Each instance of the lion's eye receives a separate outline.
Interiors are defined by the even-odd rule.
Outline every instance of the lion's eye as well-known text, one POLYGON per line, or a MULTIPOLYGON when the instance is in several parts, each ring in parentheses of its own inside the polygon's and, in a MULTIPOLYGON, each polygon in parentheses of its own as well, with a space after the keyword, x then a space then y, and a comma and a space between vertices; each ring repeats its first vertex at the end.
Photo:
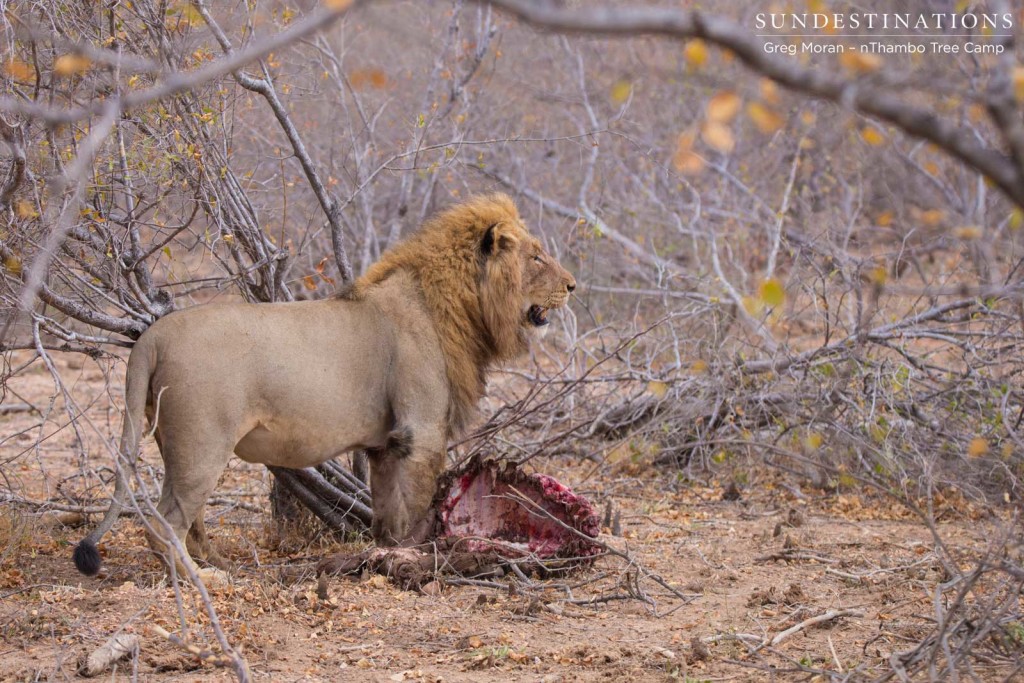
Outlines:
POLYGON ((541 256, 538 255, 533 257, 533 261, 539 264, 543 264, 544 260, 541 256))

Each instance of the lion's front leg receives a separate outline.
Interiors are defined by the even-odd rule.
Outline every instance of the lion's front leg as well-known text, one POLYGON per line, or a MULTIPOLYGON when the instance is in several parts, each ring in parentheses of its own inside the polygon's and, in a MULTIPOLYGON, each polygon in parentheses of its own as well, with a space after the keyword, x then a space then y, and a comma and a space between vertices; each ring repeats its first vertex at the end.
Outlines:
POLYGON ((428 516, 430 505, 435 493, 437 478, 443 469, 445 453, 442 439, 418 438, 410 432, 401 432, 397 438, 393 436, 386 447, 371 457, 371 486, 374 518, 372 528, 373 536, 379 545, 413 545, 423 542, 429 532, 432 520, 428 516))

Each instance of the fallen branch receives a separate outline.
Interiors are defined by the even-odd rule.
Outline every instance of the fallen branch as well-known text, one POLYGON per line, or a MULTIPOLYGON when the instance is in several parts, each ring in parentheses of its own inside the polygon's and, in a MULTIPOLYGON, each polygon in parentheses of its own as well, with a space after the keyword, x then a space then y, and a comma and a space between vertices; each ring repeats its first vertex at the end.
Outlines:
POLYGON ((759 564, 781 560, 786 561, 797 561, 801 560, 814 561, 826 564, 839 564, 840 560, 813 553, 796 551, 783 550, 754 558, 754 562, 759 564))
MULTIPOLYGON (((602 549, 607 553, 625 560, 629 566, 637 567, 637 571, 682 601, 681 606, 693 601, 698 596, 685 594, 679 591, 658 575, 651 572, 638 563, 635 557, 595 538, 588 537, 579 530, 572 527, 556 517, 535 502, 519 492, 515 491, 517 495, 514 499, 532 509, 539 514, 548 518, 565 529, 584 538, 595 546, 602 549)), ((646 596, 638 596, 644 601, 656 608, 651 599, 646 596)))
MULTIPOLYGON (((323 495, 331 489, 325 487, 312 489, 307 483, 316 478, 303 476, 316 470, 297 470, 285 468, 268 467, 275 477, 295 498, 335 531, 345 531, 349 530, 360 531, 368 529, 372 520, 372 511, 367 519, 366 515, 360 516, 360 509, 353 505, 355 501, 349 495, 343 500, 332 494, 323 495)), ((338 487, 331 487, 336 491, 338 487)))
POLYGON ((770 639, 766 639, 758 649, 770 646, 775 647, 793 635, 812 626, 824 623, 845 617, 864 617, 865 613, 861 610, 853 609, 843 609, 841 610, 831 610, 820 615, 809 618, 785 630, 778 633, 770 639))
POLYGON ((86 677, 96 676, 103 672, 114 663, 127 656, 138 652, 139 646, 139 638, 136 634, 122 633, 117 633, 89 655, 84 664, 79 670, 79 674, 86 677))

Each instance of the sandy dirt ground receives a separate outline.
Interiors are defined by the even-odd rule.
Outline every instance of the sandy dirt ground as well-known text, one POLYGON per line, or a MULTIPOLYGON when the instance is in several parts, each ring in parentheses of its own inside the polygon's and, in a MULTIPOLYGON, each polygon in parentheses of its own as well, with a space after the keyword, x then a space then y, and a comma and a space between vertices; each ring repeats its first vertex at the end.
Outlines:
MULTIPOLYGON (((284 539, 274 529, 267 506, 268 474, 237 460, 225 475, 206 517, 214 544, 237 566, 231 585, 211 592, 223 631, 246 658, 255 681, 393 681, 790 680, 810 678, 800 667, 878 674, 893 653, 913 647, 934 625, 934 589, 945 578, 930 531, 898 504, 852 491, 826 492, 802 488, 774 470, 751 474, 735 501, 719 480, 688 481, 633 461, 603 466, 560 459, 535 464, 590 497, 601 510, 610 500, 621 519, 601 539, 632 558, 606 557, 566 578, 531 578, 528 586, 503 577, 491 585, 434 585, 430 594, 403 591, 380 576, 333 579, 318 587, 314 564, 326 552, 355 551, 364 546, 326 538, 284 539), (832 610, 846 615, 784 632, 832 610)), ((70 560, 72 545, 86 532, 81 515, 11 502, 10 495, 35 501, 68 501, 61 493, 91 505, 103 505, 101 479, 110 463, 104 436, 118 432, 121 364, 60 357, 57 361, 73 398, 89 417, 71 426, 44 367, 12 382, 4 402, 25 402, 36 409, 0 416, 0 464, 8 497, 0 517, 0 681, 75 679, 82 660, 117 631, 139 635, 140 648, 102 676, 106 680, 200 681, 232 678, 232 672, 208 663, 157 633, 158 625, 203 650, 218 652, 208 619, 193 590, 183 588, 180 605, 159 564, 148 551, 138 520, 124 517, 100 545, 106 565, 98 578, 77 575, 70 560)), ((951 494, 938 498, 942 541, 967 553, 985 547, 1001 512, 979 509, 951 494)), ((975 672, 984 680, 1003 678, 1006 670, 979 663, 975 672)), ((149 443, 144 460, 155 467, 160 459, 149 443)))

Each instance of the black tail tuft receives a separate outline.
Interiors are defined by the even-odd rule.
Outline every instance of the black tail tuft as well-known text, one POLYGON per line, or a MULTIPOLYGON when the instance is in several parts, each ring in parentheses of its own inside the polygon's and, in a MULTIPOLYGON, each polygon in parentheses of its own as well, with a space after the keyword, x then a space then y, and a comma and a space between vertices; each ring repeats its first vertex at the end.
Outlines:
POLYGON ((73 553, 73 560, 78 571, 87 576, 95 576, 99 572, 102 562, 97 546, 91 539, 87 538, 79 542, 75 547, 73 553))

